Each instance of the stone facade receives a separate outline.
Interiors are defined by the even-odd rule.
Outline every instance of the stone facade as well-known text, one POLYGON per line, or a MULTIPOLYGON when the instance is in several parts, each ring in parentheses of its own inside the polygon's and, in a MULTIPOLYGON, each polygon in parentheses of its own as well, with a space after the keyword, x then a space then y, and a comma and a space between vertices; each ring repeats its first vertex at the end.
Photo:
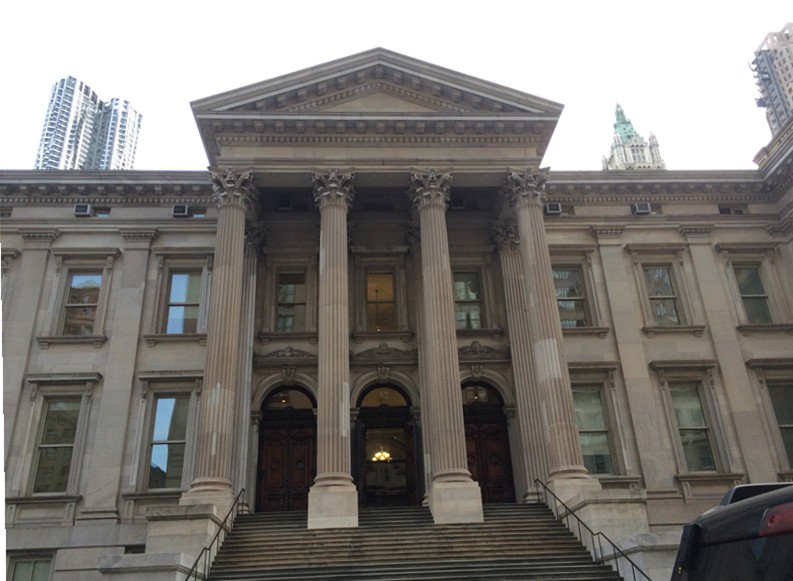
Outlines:
POLYGON ((793 429, 786 406, 793 400, 793 131, 790 125, 757 155, 758 171, 550 172, 539 167, 562 105, 378 49, 192 103, 211 166, 211 172, 63 172, 9 171, 0 173, 7 551, 11 563, 48 560, 55 579, 180 579, 243 487, 251 510, 307 509, 310 527, 357 527, 359 505, 427 503, 436 522, 477 522, 484 502, 533 502, 542 497, 534 479, 541 479, 657 577, 668 576, 681 525, 713 504, 736 483, 793 480, 793 429))

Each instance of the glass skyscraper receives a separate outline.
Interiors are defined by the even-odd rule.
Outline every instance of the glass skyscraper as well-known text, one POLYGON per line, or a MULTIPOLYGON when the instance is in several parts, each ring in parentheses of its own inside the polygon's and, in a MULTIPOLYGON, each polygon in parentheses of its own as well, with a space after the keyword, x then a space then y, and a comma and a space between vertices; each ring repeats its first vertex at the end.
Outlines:
POLYGON ((84 170, 133 169, 138 137, 140 131, 142 116, 126 101, 115 98, 103 103, 89 86, 73 77, 67 77, 59 81, 53 86, 35 164, 35 169, 80 169, 84 170))

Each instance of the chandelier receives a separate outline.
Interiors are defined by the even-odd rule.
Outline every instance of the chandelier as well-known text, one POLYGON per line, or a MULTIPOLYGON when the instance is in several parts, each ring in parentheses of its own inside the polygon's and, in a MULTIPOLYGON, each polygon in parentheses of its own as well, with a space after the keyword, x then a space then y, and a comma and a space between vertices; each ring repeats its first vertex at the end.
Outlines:
POLYGON ((391 456, 389 452, 385 451, 381 448, 380 451, 376 452, 372 458, 372 462, 383 461, 391 461, 391 456))

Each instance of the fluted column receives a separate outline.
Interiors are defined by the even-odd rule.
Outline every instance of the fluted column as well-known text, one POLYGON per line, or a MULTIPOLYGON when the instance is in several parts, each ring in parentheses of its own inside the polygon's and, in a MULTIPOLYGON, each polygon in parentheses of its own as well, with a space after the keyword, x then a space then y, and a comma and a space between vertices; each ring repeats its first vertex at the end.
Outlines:
POLYGON ((242 297, 245 233, 245 216, 252 200, 252 175, 250 171, 238 173, 231 168, 223 172, 210 169, 213 188, 213 202, 218 210, 218 217, 212 286, 208 311, 207 351, 204 375, 204 391, 198 425, 195 473, 190 491, 182 498, 185 503, 200 502, 209 495, 218 497, 233 496, 231 488, 231 464, 234 436, 234 419, 238 355, 240 340, 240 308, 242 297))
POLYGON ((525 278, 528 306, 528 322, 536 385, 543 397, 545 406, 549 478, 587 478, 587 472, 583 465, 574 408, 571 386, 564 352, 563 339, 553 281, 551 264, 543 218, 543 206, 545 199, 545 185, 548 175, 546 169, 533 173, 508 172, 507 190, 516 213, 520 240, 520 250, 525 278))
POLYGON ((542 404, 543 399, 534 377, 532 348, 527 289, 523 274, 518 228, 512 221, 501 224, 493 224, 491 234, 499 252, 505 296, 512 369, 515 384, 516 402, 516 411, 522 458, 519 474, 524 487, 523 500, 537 500, 531 492, 536 490, 534 479, 546 479, 548 472, 548 462, 543 423, 542 404))
POLYGON ((357 527, 357 493, 351 476, 350 421, 348 248, 347 243, 347 213, 354 197, 353 176, 332 170, 329 174, 314 174, 314 198, 319 208, 321 218, 320 231, 318 346, 317 476, 309 494, 308 528, 357 527))
POLYGON ((457 347, 451 267, 445 214, 449 198, 452 179, 451 174, 437 175, 433 169, 427 174, 412 174, 410 195, 419 213, 421 240, 421 256, 423 283, 423 347, 426 351, 424 359, 427 363, 425 392, 429 405, 429 416, 424 424, 425 431, 430 433, 432 472, 432 488, 430 492, 430 504, 435 522, 482 522, 481 492, 468 471, 460 377, 457 347))

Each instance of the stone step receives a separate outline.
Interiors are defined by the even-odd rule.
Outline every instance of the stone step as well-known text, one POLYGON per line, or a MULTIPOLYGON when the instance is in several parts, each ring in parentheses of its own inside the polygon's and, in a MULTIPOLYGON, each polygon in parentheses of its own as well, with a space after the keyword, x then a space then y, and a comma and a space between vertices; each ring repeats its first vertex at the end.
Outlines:
POLYGON ((358 528, 308 530, 306 512, 252 514, 239 516, 213 564, 210 579, 218 581, 245 580, 341 580, 430 579, 435 580, 494 579, 593 580, 620 579, 608 567, 595 564, 589 554, 569 530, 554 519, 548 507, 534 504, 485 506, 483 523, 435 525, 427 507, 360 509, 358 528))
POLYGON ((293 581, 302 580, 333 580, 337 579, 362 580, 443 580, 514 579, 556 581, 586 580, 591 581, 619 580, 619 576, 609 569, 592 563, 572 563, 567 559, 561 558, 523 559, 438 561, 421 563, 385 563, 373 565, 359 564, 349 564, 345 566, 278 568, 226 571, 213 569, 210 581, 250 580, 255 579, 264 581, 275 580, 293 581))

